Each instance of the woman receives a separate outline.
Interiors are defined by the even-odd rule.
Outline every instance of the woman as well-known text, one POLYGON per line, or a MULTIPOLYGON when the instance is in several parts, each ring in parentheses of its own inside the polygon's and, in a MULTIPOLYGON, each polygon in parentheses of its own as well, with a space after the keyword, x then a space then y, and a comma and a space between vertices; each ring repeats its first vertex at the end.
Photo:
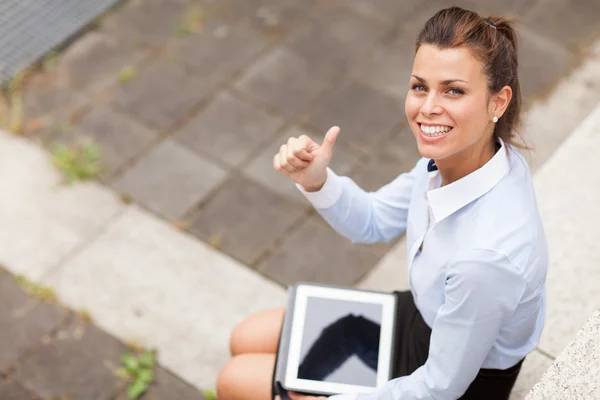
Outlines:
MULTIPOLYGON (((453 7, 439 12, 428 21, 418 37, 409 93, 406 98, 405 111, 423 157, 409 173, 403 174, 376 192, 366 193, 347 177, 340 177, 328 168, 339 127, 330 128, 321 146, 305 136, 290 139, 273 159, 274 168, 294 181, 322 216, 341 234, 356 242, 385 242, 405 232, 407 238, 410 291, 403 292, 398 314, 403 326, 395 339, 402 350, 397 362, 400 375, 370 394, 331 396, 334 400, 422 399, 507 399, 526 355, 537 347, 543 326, 545 311, 545 282, 548 259, 546 240, 538 212, 530 172, 525 161, 515 148, 515 130, 519 122, 521 101, 517 69, 516 35, 510 23, 502 17, 483 18, 473 12, 453 7)), ((283 310, 274 310, 252 316, 235 329, 231 340, 232 358, 218 377, 219 400, 270 399, 274 358, 283 310)), ((318 397, 293 395, 293 399, 314 399, 318 397)))

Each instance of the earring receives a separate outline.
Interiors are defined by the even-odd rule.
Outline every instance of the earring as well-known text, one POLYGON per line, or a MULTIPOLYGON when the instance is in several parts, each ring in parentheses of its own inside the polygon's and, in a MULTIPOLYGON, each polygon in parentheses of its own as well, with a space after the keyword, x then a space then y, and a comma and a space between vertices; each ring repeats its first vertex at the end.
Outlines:
POLYGON ((498 121, 498 117, 494 116, 492 119, 494 123, 497 123, 498 121))

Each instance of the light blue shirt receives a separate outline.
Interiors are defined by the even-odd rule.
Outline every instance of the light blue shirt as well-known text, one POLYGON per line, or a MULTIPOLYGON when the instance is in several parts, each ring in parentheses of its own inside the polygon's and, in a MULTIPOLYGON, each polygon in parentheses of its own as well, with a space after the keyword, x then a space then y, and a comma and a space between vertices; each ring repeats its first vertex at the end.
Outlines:
POLYGON ((428 172, 428 159, 421 159, 410 173, 402 174, 376 192, 367 193, 347 177, 339 177, 329 169, 326 183, 320 191, 308 193, 298 187, 330 225, 339 233, 357 243, 387 242, 406 231, 408 276, 415 303, 432 332, 427 362, 410 375, 394 379, 369 394, 351 394, 332 396, 331 400, 445 399, 454 400, 463 395, 481 368, 506 369, 516 364, 538 345, 545 318, 545 284, 548 261, 547 243, 538 211, 530 170, 520 152, 501 142, 501 147, 490 161, 476 171, 453 183, 440 187, 440 177, 438 171, 428 172))

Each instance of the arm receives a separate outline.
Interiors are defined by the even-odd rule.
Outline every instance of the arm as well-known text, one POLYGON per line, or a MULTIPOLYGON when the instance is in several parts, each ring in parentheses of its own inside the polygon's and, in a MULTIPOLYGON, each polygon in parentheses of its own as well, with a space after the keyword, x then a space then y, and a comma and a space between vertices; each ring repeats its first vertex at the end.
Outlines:
POLYGON ((297 186, 319 213, 337 232, 355 242, 364 243, 387 242, 406 231, 408 211, 414 182, 419 168, 426 168, 422 163, 418 162, 411 172, 402 174, 394 180, 377 191, 368 193, 362 189, 350 178, 337 176, 331 169, 327 169, 327 179, 321 189, 316 192, 306 192, 299 184, 297 186))
POLYGON ((486 250, 474 250, 460 256, 450 267, 446 275, 445 302, 439 310, 433 325, 428 359, 426 363, 410 375, 392 380, 372 393, 357 395, 342 395, 330 397, 331 400, 387 400, 424 399, 447 400, 461 398, 475 378, 494 343, 503 324, 514 312, 525 290, 525 283, 518 271, 505 256, 486 250))

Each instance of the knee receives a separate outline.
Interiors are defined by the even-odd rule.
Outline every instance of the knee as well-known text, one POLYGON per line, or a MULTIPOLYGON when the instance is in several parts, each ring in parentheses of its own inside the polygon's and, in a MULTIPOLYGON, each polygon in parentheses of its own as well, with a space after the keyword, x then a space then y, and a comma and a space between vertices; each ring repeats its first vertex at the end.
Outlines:
POLYGON ((235 326, 231 334, 229 342, 229 347, 231 356, 235 356, 243 353, 245 345, 244 332, 245 331, 244 326, 244 321, 235 326))
POLYGON ((233 399, 234 387, 236 380, 234 367, 233 360, 229 360, 226 364, 221 370, 218 375, 216 384, 217 400, 229 400, 233 399))

